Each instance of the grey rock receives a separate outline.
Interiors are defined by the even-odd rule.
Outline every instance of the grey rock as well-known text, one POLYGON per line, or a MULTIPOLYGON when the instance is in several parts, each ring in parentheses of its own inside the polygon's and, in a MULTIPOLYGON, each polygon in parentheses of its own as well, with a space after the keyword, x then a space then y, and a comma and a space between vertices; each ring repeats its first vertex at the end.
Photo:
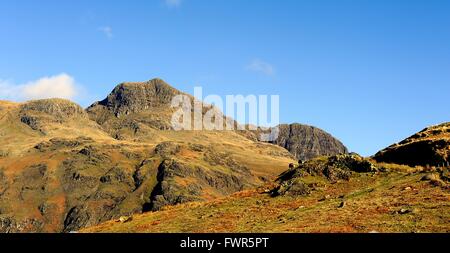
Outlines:
POLYGON ((328 133, 316 127, 299 124, 293 124, 289 125, 279 125, 279 134, 277 139, 273 141, 273 143, 285 148, 298 159, 302 162, 308 160, 321 156, 328 156, 340 154, 347 154, 348 152, 347 148, 338 140, 328 133))

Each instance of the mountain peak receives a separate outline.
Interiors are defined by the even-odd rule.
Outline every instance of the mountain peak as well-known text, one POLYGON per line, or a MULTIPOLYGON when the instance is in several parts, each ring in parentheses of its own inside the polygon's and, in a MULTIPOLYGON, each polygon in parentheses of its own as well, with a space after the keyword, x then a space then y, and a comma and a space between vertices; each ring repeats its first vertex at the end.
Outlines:
POLYGON ((91 108, 98 105, 105 106, 117 116, 130 114, 131 113, 135 113, 151 109, 169 105, 173 97, 181 93, 161 79, 157 78, 144 82, 125 82, 116 86, 106 99, 96 103, 89 108, 91 108))
POLYGON ((171 89, 175 89, 162 79, 158 78, 154 78, 147 81, 141 82, 124 82, 116 86, 116 88, 120 87, 131 88, 134 86, 142 86, 146 88, 155 87, 166 88, 171 89))

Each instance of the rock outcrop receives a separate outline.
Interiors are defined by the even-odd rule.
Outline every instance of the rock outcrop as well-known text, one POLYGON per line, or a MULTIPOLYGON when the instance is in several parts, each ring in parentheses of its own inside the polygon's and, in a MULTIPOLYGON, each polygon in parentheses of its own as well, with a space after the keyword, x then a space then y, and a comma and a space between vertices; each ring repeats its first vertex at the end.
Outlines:
POLYGON ((371 173, 379 171, 376 165, 364 158, 356 154, 351 154, 349 155, 340 155, 328 157, 322 157, 314 159, 304 163, 293 169, 291 169, 280 175, 278 179, 279 186, 272 191, 272 196, 285 195, 290 195, 294 196, 311 194, 311 192, 324 186, 324 182, 334 183, 340 180, 349 181, 353 173, 371 173))
POLYGON ((373 158, 379 162, 383 162, 402 164, 412 166, 418 165, 423 166, 450 167, 450 123, 445 123, 435 126, 429 127, 412 136, 377 153, 373 158))
POLYGON ((240 173, 225 173, 218 170, 207 169, 203 167, 190 165, 173 158, 164 161, 160 164, 157 177, 158 183, 153 192, 151 198, 151 202, 147 206, 148 210, 154 211, 159 210, 163 207, 169 205, 173 205, 195 201, 199 201, 204 200, 205 188, 210 188, 223 194, 227 195, 244 189, 245 185, 249 185, 247 179, 253 176, 248 170, 240 173), (192 179, 196 183, 184 184, 177 183, 181 180, 186 178, 192 179))

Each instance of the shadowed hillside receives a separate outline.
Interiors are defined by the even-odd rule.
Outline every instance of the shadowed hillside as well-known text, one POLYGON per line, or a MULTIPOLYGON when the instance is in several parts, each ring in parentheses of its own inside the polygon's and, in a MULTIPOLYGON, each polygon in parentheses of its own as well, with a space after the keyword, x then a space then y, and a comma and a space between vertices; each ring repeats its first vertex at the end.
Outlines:
POLYGON ((420 165, 424 166, 429 165, 429 166, 448 167, 450 166, 450 123, 446 123, 430 127, 429 127, 414 135, 377 153, 374 157, 377 161, 384 162, 388 162, 413 166, 420 165))

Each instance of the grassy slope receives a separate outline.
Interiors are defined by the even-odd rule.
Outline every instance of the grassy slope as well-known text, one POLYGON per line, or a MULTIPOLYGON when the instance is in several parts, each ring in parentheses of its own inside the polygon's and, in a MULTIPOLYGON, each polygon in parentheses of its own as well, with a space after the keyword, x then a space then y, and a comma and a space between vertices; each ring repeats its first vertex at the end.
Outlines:
POLYGON ((238 193, 228 197, 206 203, 193 203, 167 208, 163 211, 135 216, 131 222, 123 223, 113 221, 94 227, 83 230, 82 232, 369 232, 373 231, 384 232, 450 232, 450 193, 448 189, 433 186, 429 183, 420 180, 424 173, 391 172, 376 174, 358 174, 348 182, 339 182, 335 184, 330 184, 322 190, 315 192, 309 196, 299 197, 293 197, 283 196, 274 198, 262 193, 263 189, 238 193), (405 214, 398 214, 403 209, 412 212, 405 214), (346 204, 344 208, 338 208, 344 200, 346 204), (331 195, 327 199, 323 200, 326 195, 331 195))

